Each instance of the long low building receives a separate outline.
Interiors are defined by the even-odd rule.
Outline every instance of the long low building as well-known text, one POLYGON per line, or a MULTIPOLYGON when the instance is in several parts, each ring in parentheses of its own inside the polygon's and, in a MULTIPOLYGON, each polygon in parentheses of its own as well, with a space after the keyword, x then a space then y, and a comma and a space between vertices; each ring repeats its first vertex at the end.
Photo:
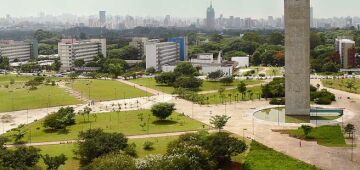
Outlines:
POLYGON ((75 67, 74 62, 77 60, 84 60, 85 62, 86 63, 91 61, 100 54, 102 54, 105 58, 106 56, 106 39, 97 39, 81 40, 67 39, 63 39, 62 41, 58 43, 58 53, 62 64, 61 69, 63 71, 68 71, 74 68, 75 67))
POLYGON ((22 62, 30 60, 32 58, 37 58, 38 54, 38 45, 36 40, 32 41, 23 41, 5 40, 0 40, 0 57, 4 57, 8 58, 10 62, 22 62))

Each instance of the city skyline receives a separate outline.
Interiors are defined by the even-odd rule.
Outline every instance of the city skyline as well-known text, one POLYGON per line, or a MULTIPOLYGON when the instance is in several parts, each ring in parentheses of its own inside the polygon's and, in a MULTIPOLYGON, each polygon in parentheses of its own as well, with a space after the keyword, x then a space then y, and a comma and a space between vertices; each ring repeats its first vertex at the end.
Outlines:
MULTIPOLYGON (((194 1, 188 0, 179 1, 171 0, 154 0, 150 1, 142 0, 119 0, 121 1, 111 0, 100 1, 92 0, 87 0, 85 4, 80 0, 76 1, 66 0, 53 0, 50 2, 46 0, 16 0, 10 1, 0 0, 4 8, 0 12, 0 16, 4 17, 8 14, 14 17, 20 17, 39 16, 40 12, 46 15, 51 15, 72 14, 80 16, 96 15, 98 11, 105 10, 110 15, 127 15, 147 17, 157 17, 169 15, 173 17, 188 18, 205 18, 204 10, 210 5, 211 1, 209 0, 198 0, 194 1)), ((281 17, 283 14, 283 0, 270 1, 266 0, 254 0, 250 1, 246 0, 226 0, 227 2, 221 2, 217 0, 212 1, 216 17, 219 17, 221 13, 225 17, 233 16, 259 18, 265 18, 269 16, 281 17)), ((352 6, 360 5, 360 1, 352 0, 346 0, 346 3, 335 0, 313 0, 312 5, 314 8, 314 18, 331 18, 335 16, 340 16, 344 17, 349 16, 359 16, 355 8, 351 9, 347 8, 347 4, 352 4, 352 6), (338 9, 347 9, 345 10, 336 10, 338 9), (321 4, 326 3, 326 6, 321 4)))

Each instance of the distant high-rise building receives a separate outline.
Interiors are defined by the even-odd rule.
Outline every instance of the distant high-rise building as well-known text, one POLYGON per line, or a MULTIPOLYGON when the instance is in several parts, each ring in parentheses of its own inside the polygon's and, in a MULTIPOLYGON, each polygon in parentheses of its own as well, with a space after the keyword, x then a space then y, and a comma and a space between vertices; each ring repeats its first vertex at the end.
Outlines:
POLYGON ((188 55, 188 42, 187 37, 173 37, 175 38, 170 38, 169 37, 168 42, 174 42, 179 44, 180 56, 179 60, 182 61, 187 61, 188 55))
POLYGON ((357 65, 356 64, 355 58, 356 52, 355 45, 355 41, 345 37, 340 37, 336 39, 336 49, 339 54, 340 57, 341 67, 346 69, 351 68, 352 68, 357 65))
POLYGON ((210 7, 207 8, 206 23, 206 28, 209 29, 215 29, 216 25, 215 16, 215 11, 213 7, 212 6, 212 2, 210 6, 210 7))
POLYGON ((252 19, 250 18, 245 18, 245 28, 247 29, 251 29, 252 27, 252 19))
POLYGON ((171 21, 171 19, 170 15, 166 15, 165 19, 164 20, 164 26, 169 26, 171 21))
POLYGON ((348 27, 348 28, 353 26, 353 21, 351 17, 347 17, 346 20, 346 27, 348 27))
POLYGON ((106 22, 106 11, 99 11, 99 18, 100 26, 103 27, 105 26, 106 22))

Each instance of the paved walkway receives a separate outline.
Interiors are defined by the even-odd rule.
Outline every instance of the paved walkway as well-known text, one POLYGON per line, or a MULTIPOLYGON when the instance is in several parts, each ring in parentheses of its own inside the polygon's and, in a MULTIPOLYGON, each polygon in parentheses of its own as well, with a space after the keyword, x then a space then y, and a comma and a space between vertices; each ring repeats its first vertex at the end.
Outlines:
MULTIPOLYGON (((165 137, 178 136, 189 133, 195 133, 199 131, 185 131, 183 132, 163 133, 157 134, 153 134, 137 135, 125 136, 129 139, 139 139, 154 138, 165 137)), ((32 143, 28 143, 21 145, 5 145, 5 147, 23 146, 36 146, 51 145, 68 144, 75 143, 79 141, 77 140, 63 140, 65 141, 60 141, 42 142, 32 143)), ((214 132, 214 130, 210 130, 209 132, 214 132)))

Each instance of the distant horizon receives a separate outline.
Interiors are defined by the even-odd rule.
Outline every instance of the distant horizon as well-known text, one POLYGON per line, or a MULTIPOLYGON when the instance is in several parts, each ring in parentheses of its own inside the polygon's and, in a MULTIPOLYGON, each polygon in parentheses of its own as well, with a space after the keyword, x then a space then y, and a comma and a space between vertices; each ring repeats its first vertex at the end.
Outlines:
MULTIPOLYGON (((74 0, 10 0, 0 0, 2 7, 0 11, 0 17, 4 17, 8 14, 13 17, 19 17, 23 18, 30 17, 37 17, 41 12, 46 15, 59 16, 65 14, 69 14, 81 17, 86 16, 97 16, 100 10, 106 11, 107 15, 116 16, 127 16, 127 15, 139 17, 164 17, 167 15, 177 18, 205 18, 206 8, 210 6, 211 0, 184 0, 180 1, 176 0, 74 0)), ((223 0, 213 0, 213 5, 217 19, 222 14, 227 18, 230 16, 245 18, 255 18, 253 19, 266 18, 269 16, 278 17, 283 17, 283 0, 223 0)), ((318 18, 351 17, 360 17, 360 15, 356 7, 360 5, 360 1, 356 0, 346 0, 342 1, 334 0, 312 0, 312 6, 314 9, 314 18, 318 18)))

